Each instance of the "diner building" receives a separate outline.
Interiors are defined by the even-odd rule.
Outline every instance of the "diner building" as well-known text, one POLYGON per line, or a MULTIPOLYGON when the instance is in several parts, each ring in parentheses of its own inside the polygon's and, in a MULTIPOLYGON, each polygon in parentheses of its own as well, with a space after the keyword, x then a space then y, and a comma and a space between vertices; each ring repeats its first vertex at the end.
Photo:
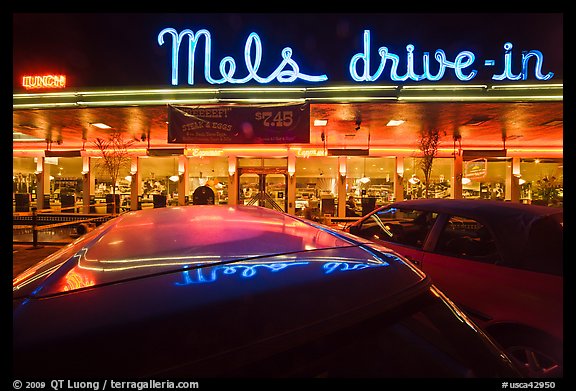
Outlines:
MULTIPOLYGON (((317 216, 346 217, 346 201, 353 197, 358 215, 393 201, 418 198, 482 198, 505 202, 534 203, 562 206, 563 191, 563 82, 547 66, 542 48, 525 47, 515 53, 511 43, 503 46, 498 68, 486 60, 480 63, 471 51, 447 54, 440 50, 419 58, 420 63, 440 58, 440 64, 420 72, 404 64, 404 72, 389 66, 395 56, 381 51, 379 68, 376 38, 367 30, 359 32, 357 54, 346 62, 349 67, 349 80, 332 81, 327 75, 303 73, 304 66, 284 52, 277 74, 259 75, 254 53, 243 59, 225 59, 210 72, 202 69, 204 46, 194 46, 212 36, 167 29, 159 32, 159 47, 172 46, 171 67, 164 86, 87 88, 66 85, 66 75, 25 75, 13 95, 13 197, 15 211, 28 211, 30 207, 82 213, 110 213, 111 193, 118 194, 118 208, 122 211, 193 204, 259 205, 306 217, 317 216), (114 184, 104 162, 117 158, 119 171, 114 184), (473 72, 491 66, 493 77, 480 78, 473 72), (425 173, 426 161, 432 165, 427 179, 425 173), (238 70, 244 60, 249 72, 238 70)), ((246 41, 247 52, 258 53, 260 37, 253 32, 246 41)), ((407 47, 409 62, 416 49, 407 47)))

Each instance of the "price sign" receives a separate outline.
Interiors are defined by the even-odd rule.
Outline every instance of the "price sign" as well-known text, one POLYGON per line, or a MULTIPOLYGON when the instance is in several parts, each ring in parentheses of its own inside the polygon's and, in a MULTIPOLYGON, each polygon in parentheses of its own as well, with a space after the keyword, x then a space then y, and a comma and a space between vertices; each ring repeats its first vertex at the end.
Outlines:
POLYGON ((169 106, 169 112, 168 143, 193 144, 254 144, 258 143, 269 144, 310 143, 310 111, 308 102, 304 104, 254 106, 236 105, 216 106, 169 106))
POLYGON ((282 110, 280 111, 257 111, 255 114, 255 120, 262 122, 263 126, 268 127, 291 127, 293 123, 293 110, 282 110))

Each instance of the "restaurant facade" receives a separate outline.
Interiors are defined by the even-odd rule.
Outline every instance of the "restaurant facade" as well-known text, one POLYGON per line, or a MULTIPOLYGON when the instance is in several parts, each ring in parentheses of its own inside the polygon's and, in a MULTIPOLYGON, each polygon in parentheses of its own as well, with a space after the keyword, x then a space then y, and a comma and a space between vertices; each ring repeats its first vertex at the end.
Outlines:
POLYGON ((70 75, 52 74, 23 75, 13 95, 13 197, 15 211, 28 211, 30 207, 82 213, 107 213, 111 194, 117 194, 120 211, 194 204, 259 205, 306 217, 346 217, 346 201, 353 197, 358 216, 391 201, 419 198, 475 198, 561 206, 563 195, 563 86, 561 70, 548 68, 545 47, 516 47, 513 42, 489 42, 498 47, 499 58, 485 58, 471 50, 447 50, 404 45, 401 51, 385 45, 385 39, 369 29, 355 32, 354 46, 340 60, 346 76, 333 81, 329 72, 308 72, 306 59, 298 55, 296 47, 268 48, 259 33, 247 31, 242 54, 224 56, 211 51, 219 32, 191 26, 188 30, 169 27, 159 30, 154 45, 165 54, 167 84, 141 87, 95 87, 69 86, 70 75), (114 184, 105 163, 113 161, 119 165, 114 184))

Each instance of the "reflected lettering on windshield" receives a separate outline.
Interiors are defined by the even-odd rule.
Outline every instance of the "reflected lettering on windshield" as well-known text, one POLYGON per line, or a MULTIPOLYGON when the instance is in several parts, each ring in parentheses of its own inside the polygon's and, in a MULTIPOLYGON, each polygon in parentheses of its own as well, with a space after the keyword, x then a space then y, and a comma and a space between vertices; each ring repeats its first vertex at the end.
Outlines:
MULTIPOLYGON (((292 266, 303 266, 308 265, 312 262, 304 261, 306 262, 290 262, 280 263, 276 262, 266 263, 242 264, 225 265, 206 268, 196 268, 192 270, 185 270, 181 273, 182 279, 174 284, 180 286, 185 286, 195 284, 200 284, 213 283, 221 276, 229 276, 236 275, 242 278, 251 278, 257 275, 259 269, 260 270, 276 273, 283 271, 292 266)), ((343 272, 347 271, 362 270, 368 268, 389 266, 389 263, 383 261, 380 263, 361 263, 339 262, 325 262, 322 266, 323 274, 330 274, 336 271, 343 272)))

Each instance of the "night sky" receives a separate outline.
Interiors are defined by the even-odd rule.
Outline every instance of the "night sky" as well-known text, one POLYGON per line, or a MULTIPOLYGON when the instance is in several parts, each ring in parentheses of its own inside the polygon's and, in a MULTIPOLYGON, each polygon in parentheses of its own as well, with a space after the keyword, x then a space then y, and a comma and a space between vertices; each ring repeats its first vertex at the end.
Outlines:
MULTIPOLYGON (((81 14, 15 13, 13 17, 13 89, 19 91, 22 76, 33 74, 67 74, 67 87, 75 89, 106 87, 169 87, 171 71, 171 42, 158 46, 158 34, 163 28, 172 27, 178 31, 189 29, 195 32, 201 29, 209 30, 212 37, 212 76, 219 77, 218 65, 223 56, 233 56, 238 66, 235 77, 246 76, 243 53, 246 40, 251 32, 256 32, 262 40, 263 57, 259 74, 266 77, 280 64, 282 48, 290 47, 302 73, 313 75, 327 74, 329 80, 322 85, 339 84, 351 82, 348 67, 351 57, 363 50, 363 30, 370 29, 372 56, 376 58, 378 47, 386 46, 401 59, 399 74, 406 73, 406 45, 413 44, 416 64, 422 63, 422 52, 429 51, 432 57, 436 49, 443 49, 451 62, 460 51, 470 50, 478 57, 475 66, 480 72, 473 82, 490 79, 491 75, 503 72, 504 42, 513 42, 516 61, 514 71, 520 71, 519 59, 522 50, 540 50, 544 55, 543 73, 554 72, 556 81, 563 79, 563 15, 558 13, 540 14, 461 14, 457 13, 399 14, 354 14, 326 13, 302 14, 297 13, 277 14, 258 13, 254 14, 227 13, 211 14, 157 14, 135 13, 104 14, 88 13, 81 14), (483 66, 485 59, 494 59, 496 64, 491 70, 483 66)), ((197 46, 195 86, 206 86, 203 76, 204 41, 197 46)), ((188 86, 181 72, 180 87, 188 86)), ((381 84, 390 84, 390 79, 382 79, 381 84)), ((258 86, 253 79, 248 85, 258 86)), ((374 63, 371 68, 376 69, 378 64, 374 63)))

